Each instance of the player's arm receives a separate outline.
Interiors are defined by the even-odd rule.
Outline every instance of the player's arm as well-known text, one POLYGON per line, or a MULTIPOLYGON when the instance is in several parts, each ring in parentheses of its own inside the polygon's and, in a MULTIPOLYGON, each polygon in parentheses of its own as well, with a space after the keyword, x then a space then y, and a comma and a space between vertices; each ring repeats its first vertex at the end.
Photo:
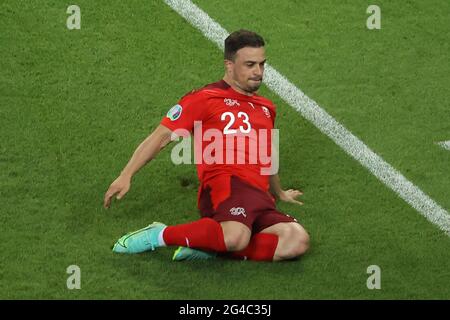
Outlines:
MULTIPOLYGON (((272 160, 271 168, 273 174, 271 174, 269 178, 270 192, 276 197, 283 201, 294 203, 301 205, 304 203, 295 199, 299 196, 304 194, 303 192, 293 189, 283 190, 281 186, 280 179, 278 174, 279 164, 279 156, 278 143, 272 140, 271 156, 272 160)), ((275 127, 275 112, 272 113, 272 118, 274 122, 273 124, 275 127)))
POLYGON ((294 203, 301 205, 303 205, 303 202, 296 200, 297 197, 303 194, 301 191, 292 189, 287 190, 283 190, 281 186, 280 179, 278 174, 275 174, 270 176, 270 192, 281 200, 284 201, 294 203))
POLYGON ((117 194, 117 199, 121 199, 129 190, 131 185, 131 180, 134 174, 138 172, 141 168, 157 156, 157 155, 165 146, 171 142, 171 137, 172 131, 163 125, 159 125, 137 148, 129 161, 117 179, 111 184, 104 197, 104 207, 109 208, 113 196, 117 194))

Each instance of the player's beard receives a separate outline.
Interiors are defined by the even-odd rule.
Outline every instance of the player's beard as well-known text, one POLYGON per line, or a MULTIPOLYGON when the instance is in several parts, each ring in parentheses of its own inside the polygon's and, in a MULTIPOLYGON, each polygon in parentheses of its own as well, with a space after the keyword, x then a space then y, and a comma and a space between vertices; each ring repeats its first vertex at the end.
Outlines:
POLYGON ((249 79, 247 87, 245 90, 246 91, 250 93, 253 93, 257 91, 261 85, 262 83, 262 78, 257 78, 259 79, 249 79), (253 80, 261 80, 259 81, 251 81, 253 80))
POLYGON ((252 94, 258 90, 262 83, 262 78, 263 77, 260 78, 249 78, 246 82, 237 80, 239 79, 233 78, 233 80, 232 80, 237 87, 243 91, 249 94, 252 94), (252 79, 254 80, 259 79, 261 80, 261 81, 251 81, 252 79))

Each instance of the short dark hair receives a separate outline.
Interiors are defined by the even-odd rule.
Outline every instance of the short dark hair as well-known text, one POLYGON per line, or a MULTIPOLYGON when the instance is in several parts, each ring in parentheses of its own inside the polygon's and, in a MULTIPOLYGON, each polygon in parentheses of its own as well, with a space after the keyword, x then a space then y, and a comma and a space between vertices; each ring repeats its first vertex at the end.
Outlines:
POLYGON ((254 32, 242 29, 231 33, 225 40, 224 59, 233 61, 235 57, 236 52, 240 49, 246 47, 257 47, 255 48, 263 47, 265 44, 264 40, 261 36, 254 32))

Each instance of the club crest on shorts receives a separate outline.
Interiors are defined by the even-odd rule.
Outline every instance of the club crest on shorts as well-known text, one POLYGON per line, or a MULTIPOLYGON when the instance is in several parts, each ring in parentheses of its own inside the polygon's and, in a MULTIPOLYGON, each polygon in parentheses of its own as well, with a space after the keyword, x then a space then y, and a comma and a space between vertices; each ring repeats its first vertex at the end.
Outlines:
POLYGON ((178 104, 174 106, 168 111, 167 116, 171 121, 174 121, 180 118, 182 111, 182 106, 178 104))
POLYGON ((246 217, 246 212, 244 208, 240 207, 234 207, 230 209, 230 214, 235 216, 242 215, 245 217, 246 217))

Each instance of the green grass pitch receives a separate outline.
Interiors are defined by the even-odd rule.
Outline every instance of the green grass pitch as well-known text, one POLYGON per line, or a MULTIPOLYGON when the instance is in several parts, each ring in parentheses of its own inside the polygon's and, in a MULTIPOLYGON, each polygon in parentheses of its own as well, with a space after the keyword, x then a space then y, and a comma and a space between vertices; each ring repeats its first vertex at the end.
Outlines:
MULTIPOLYGON (((0 7, 0 197, 2 257, 0 261, 0 299, 395 299, 450 299, 450 238, 411 207, 264 86, 260 93, 276 102, 278 110, 277 124, 280 132, 282 186, 303 189, 303 207, 282 203, 278 207, 299 219, 311 235, 312 249, 298 261, 283 263, 261 263, 220 260, 176 263, 171 261, 173 247, 134 256, 113 255, 109 247, 122 233, 143 227, 154 220, 174 224, 197 219, 196 200, 197 179, 194 166, 174 166, 170 160, 170 148, 135 176, 130 193, 108 211, 102 208, 102 196, 136 148, 184 93, 223 77, 222 52, 162 1, 75 1, 81 9, 81 30, 68 30, 66 25, 68 1, 1 1, 0 7), (81 290, 68 290, 66 267, 77 264, 81 270, 81 290), (366 285, 368 265, 381 267, 381 290, 369 290, 366 285)), ((381 30, 366 29, 368 1, 198 1, 194 2, 229 31, 247 27, 266 37, 268 62, 445 209, 450 209, 450 153, 434 143, 450 139, 450 62, 450 3, 446 1, 376 1, 381 9, 381 30)))

